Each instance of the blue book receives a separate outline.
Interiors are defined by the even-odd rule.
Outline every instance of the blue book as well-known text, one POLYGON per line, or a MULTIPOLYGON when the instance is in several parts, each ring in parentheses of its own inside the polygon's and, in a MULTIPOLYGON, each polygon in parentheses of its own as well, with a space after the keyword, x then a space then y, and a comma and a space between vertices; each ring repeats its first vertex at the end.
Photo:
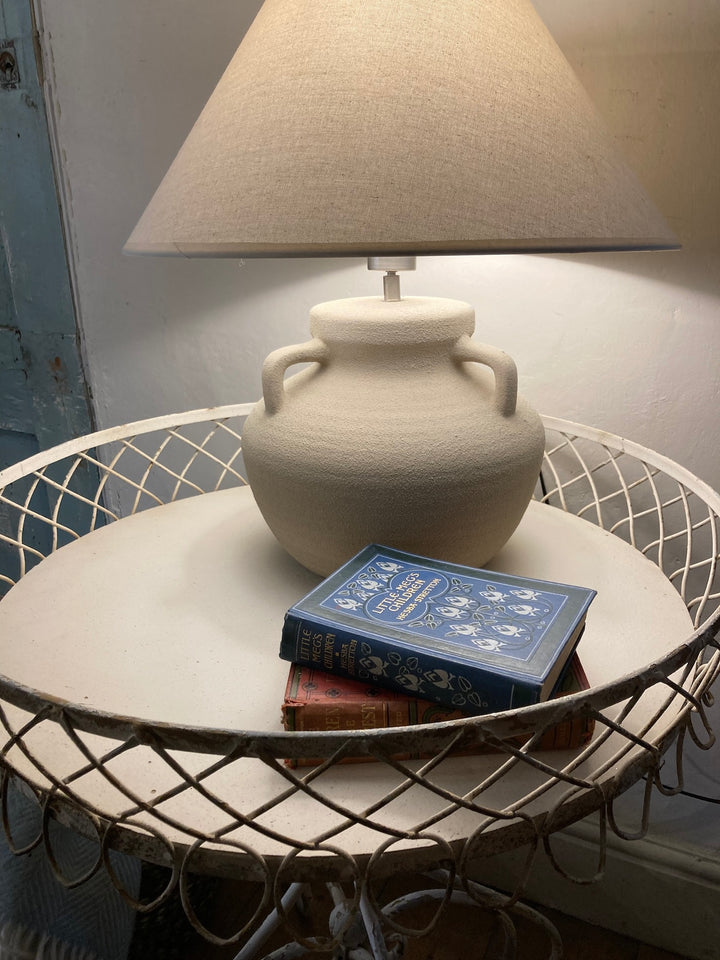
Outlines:
POLYGON ((529 579, 420 557, 373 543, 328 577, 287 612, 281 640, 280 658, 438 702, 476 715, 537 703, 551 696, 580 638, 595 591, 582 587, 529 579))

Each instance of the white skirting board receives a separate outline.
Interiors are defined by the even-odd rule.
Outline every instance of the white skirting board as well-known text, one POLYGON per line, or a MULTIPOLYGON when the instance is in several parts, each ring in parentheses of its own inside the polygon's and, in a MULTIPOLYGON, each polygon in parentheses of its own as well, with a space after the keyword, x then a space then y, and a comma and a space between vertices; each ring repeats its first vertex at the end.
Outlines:
MULTIPOLYGON (((598 883, 586 885, 567 880, 557 872, 543 850, 538 851, 524 899, 680 955, 688 960, 717 960, 720 956, 720 862, 704 855, 695 848, 675 844, 669 845, 655 839, 623 840, 609 832, 604 876, 598 883)), ((598 859, 598 825, 590 820, 578 823, 552 837, 553 854, 564 870, 573 877, 591 877, 595 872, 598 859)), ((527 851, 523 849, 489 858, 479 866, 475 876, 479 881, 504 891, 512 890, 524 867, 527 851)))
POLYGON ((29 930, 18 924, 9 922, 0 927, 0 960, 98 960, 96 955, 75 946, 70 945, 50 936, 29 930))

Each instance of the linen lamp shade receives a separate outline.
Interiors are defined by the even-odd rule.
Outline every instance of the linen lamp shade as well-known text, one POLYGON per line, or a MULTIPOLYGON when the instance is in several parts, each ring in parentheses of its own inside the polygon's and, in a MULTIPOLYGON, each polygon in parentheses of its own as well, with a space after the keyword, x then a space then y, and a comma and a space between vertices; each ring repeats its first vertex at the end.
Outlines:
POLYGON ((616 149, 566 60, 528 0, 266 0, 126 245, 128 253, 193 256, 355 256, 669 248, 677 245, 675 238, 616 149))

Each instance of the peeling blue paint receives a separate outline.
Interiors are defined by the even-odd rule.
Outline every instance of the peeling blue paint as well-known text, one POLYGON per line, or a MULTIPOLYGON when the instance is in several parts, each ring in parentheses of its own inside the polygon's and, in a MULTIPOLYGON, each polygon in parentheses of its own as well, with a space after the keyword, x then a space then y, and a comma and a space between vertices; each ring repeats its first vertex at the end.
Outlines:
MULTIPOLYGON (((0 29, 12 34, 0 37, 0 50, 10 51, 17 61, 17 81, 0 89, 0 307, 0 468, 72 437, 87 434, 92 428, 91 411, 83 368, 46 116, 43 93, 38 77, 30 0, 0 0, 0 29)), ((0 570, 15 561, 7 548, 0 550, 0 570)), ((0 512, 0 532, 13 533, 8 528, 9 519, 0 512)), ((88 478, 88 490, 95 489, 98 481, 88 478)))

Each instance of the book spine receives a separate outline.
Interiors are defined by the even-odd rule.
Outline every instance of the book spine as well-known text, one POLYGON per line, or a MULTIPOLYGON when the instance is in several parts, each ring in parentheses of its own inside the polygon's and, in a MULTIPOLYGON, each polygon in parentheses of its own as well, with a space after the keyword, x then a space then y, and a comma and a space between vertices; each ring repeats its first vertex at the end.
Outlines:
MULTIPOLYGON (((386 701, 370 701, 315 703, 289 706, 285 708, 292 722, 292 729, 299 731, 332 731, 381 728, 406 724, 411 722, 407 717, 407 709, 403 710, 405 717, 399 721, 396 715, 391 716, 386 701)), ((400 703, 401 708, 406 706, 400 703)))
MULTIPOLYGON (((295 731, 333 731, 383 728, 430 723, 441 720, 456 719, 459 714, 439 707, 436 715, 431 706, 419 713, 418 708, 422 701, 410 700, 406 703, 393 703, 372 701, 362 702, 308 703, 284 706, 283 711, 284 728, 295 731)), ((571 717, 545 730, 534 749, 541 751, 565 749, 576 749, 585 745, 592 735, 594 722, 584 717, 571 717)), ((476 747, 451 752, 452 757, 489 753, 502 753, 501 749, 484 744, 476 747)), ((285 762, 292 767, 316 766, 324 761, 320 758, 300 757, 285 762)), ((399 760, 432 758, 433 753, 417 752, 394 755, 394 759, 399 760)), ((340 763, 370 762, 376 758, 349 754, 340 763)), ((515 747, 520 748, 530 735, 509 740, 515 747)))
MULTIPOLYGON (((333 731, 365 729, 378 729, 416 724, 418 719, 413 719, 413 708, 412 703, 376 701, 371 700, 348 703, 320 703, 286 704, 283 708, 283 724, 286 729, 298 732, 333 731)), ((324 761, 320 758, 300 757, 285 761, 289 767, 316 766, 324 761)), ((341 759, 341 763, 373 762, 375 757, 349 755, 341 759)), ((414 758, 410 753, 397 754, 394 759, 405 760, 414 758)))
POLYGON ((404 694, 434 701, 470 714, 482 714, 519 707, 538 702, 539 689, 507 676, 470 665, 435 658, 428 654, 361 631, 351 632, 320 620, 298 616, 291 609, 286 616, 280 647, 280 657, 286 660, 394 690, 404 694))

